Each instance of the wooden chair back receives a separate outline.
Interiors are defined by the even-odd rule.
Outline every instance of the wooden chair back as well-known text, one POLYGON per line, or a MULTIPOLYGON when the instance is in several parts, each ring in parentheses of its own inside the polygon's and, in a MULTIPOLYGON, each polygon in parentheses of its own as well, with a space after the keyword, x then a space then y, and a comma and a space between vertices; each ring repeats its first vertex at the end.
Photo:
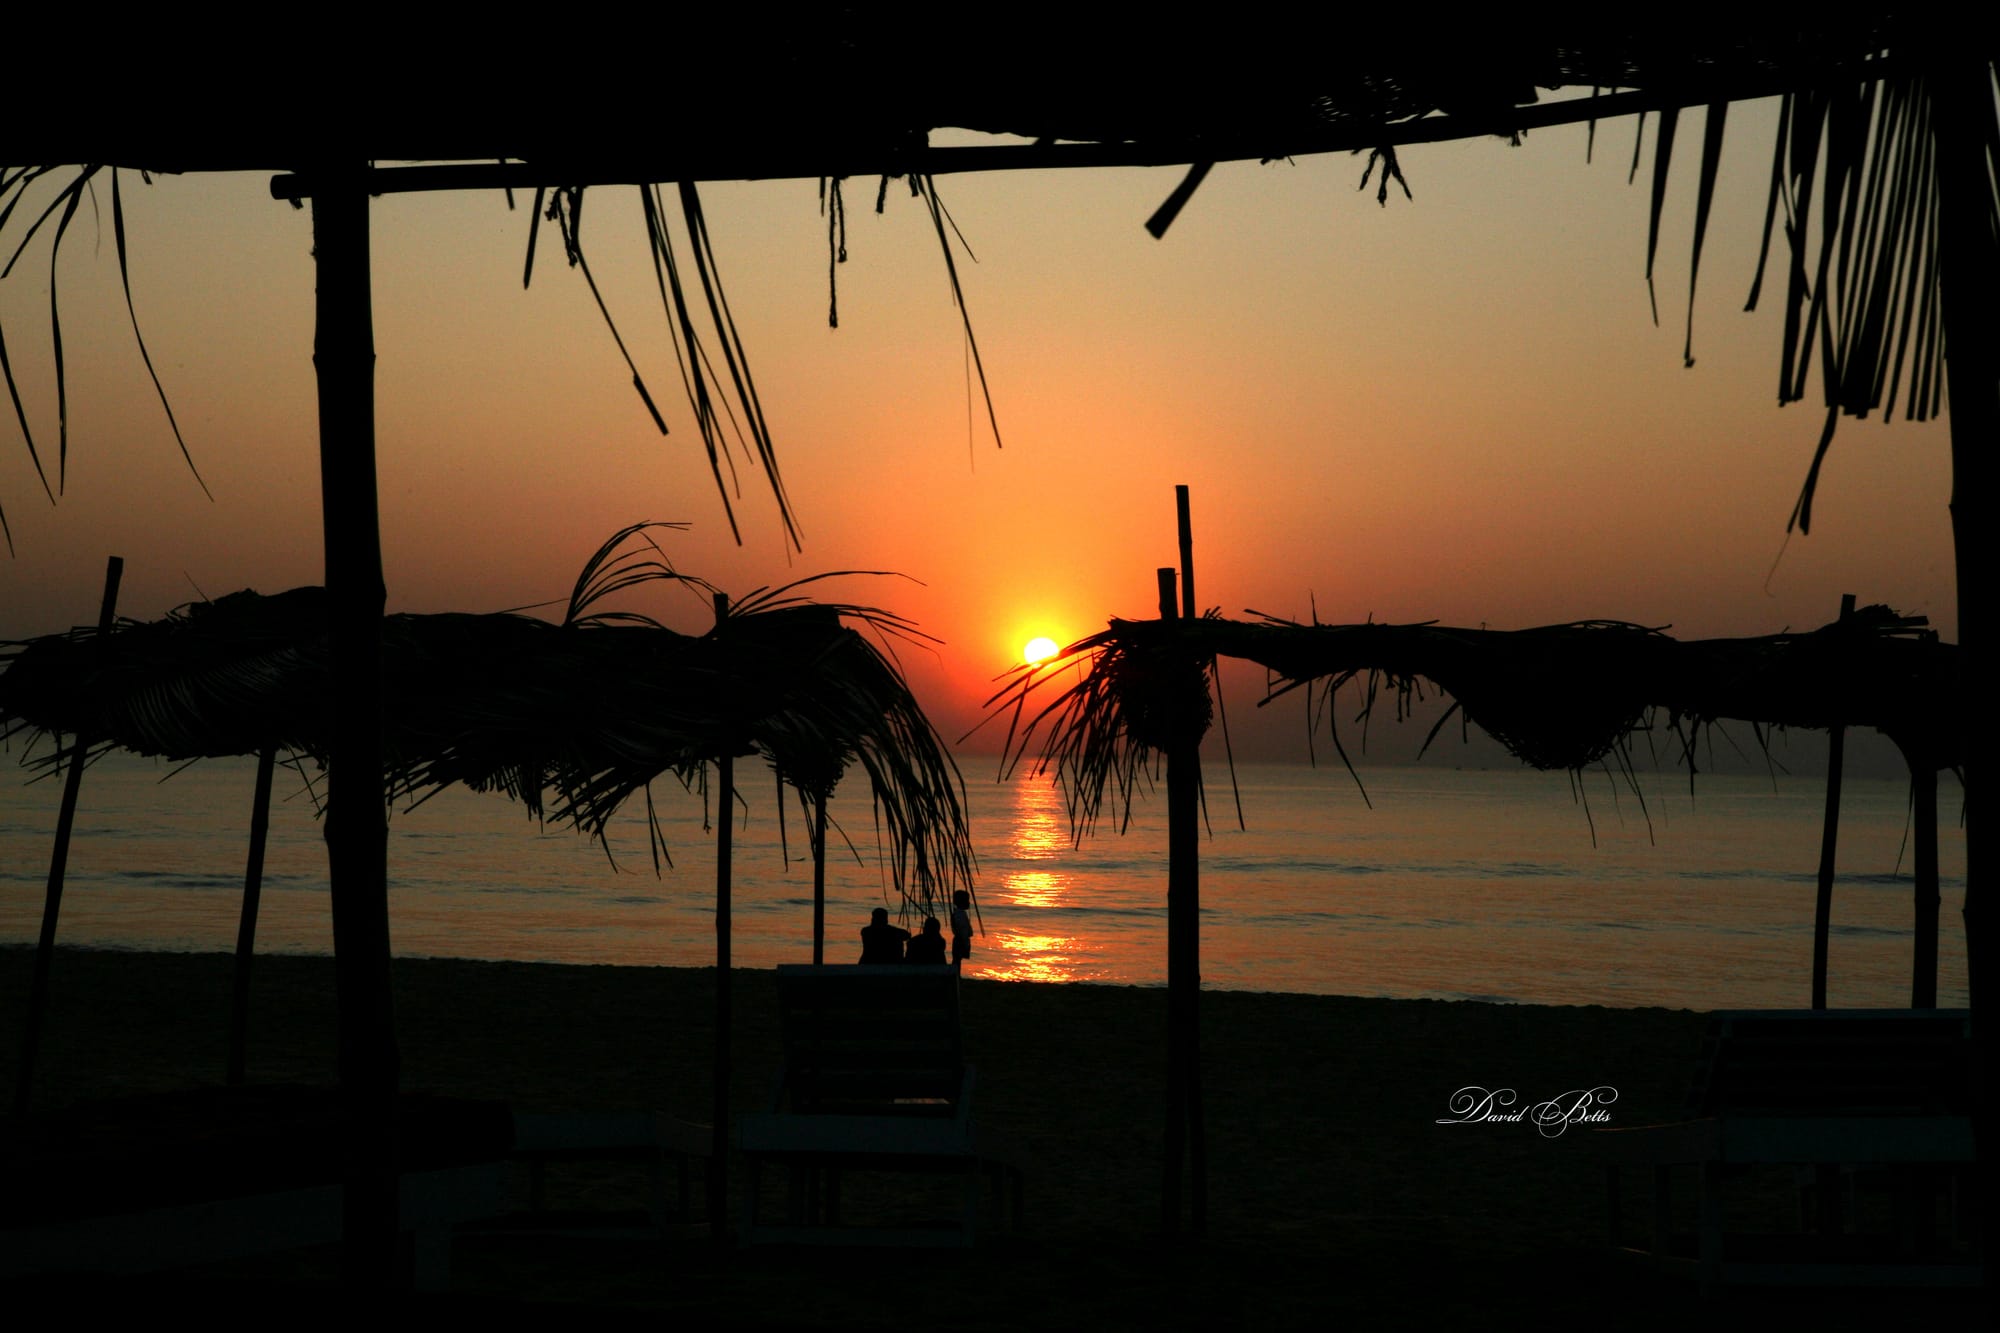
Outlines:
POLYGON ((966 1094, 956 970, 946 965, 782 965, 777 969, 784 1061, 779 1108, 804 1114, 954 1116, 966 1094))

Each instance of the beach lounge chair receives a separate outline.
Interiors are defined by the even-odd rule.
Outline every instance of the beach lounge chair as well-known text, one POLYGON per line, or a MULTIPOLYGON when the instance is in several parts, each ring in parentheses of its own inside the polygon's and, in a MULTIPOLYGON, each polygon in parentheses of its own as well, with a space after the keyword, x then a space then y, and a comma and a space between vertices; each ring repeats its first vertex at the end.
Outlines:
POLYGON ((647 1207, 649 1230, 664 1239, 673 1223, 691 1218, 691 1185, 696 1165, 708 1161, 711 1139, 709 1127, 652 1112, 516 1113, 514 1117, 514 1159, 527 1167, 529 1175, 528 1216, 500 1219, 493 1230, 575 1230, 576 1220, 549 1213, 545 1185, 548 1167, 564 1163, 639 1162, 649 1170, 647 1207))
POLYGON ((1606 1163, 1612 1243, 1667 1270, 1694 1274, 1704 1290, 1731 1284, 1856 1285, 1976 1285, 1976 1259, 1956 1235, 1957 1184, 1974 1157, 1970 1112, 1973 1078, 1969 1013, 1963 1010, 1725 1011, 1713 1016, 1684 1122, 1597 1132, 1592 1139, 1606 1163), (1773 1168, 1792 1175, 1798 1219, 1795 1231, 1752 1230, 1745 1213, 1756 1185, 1771 1186, 1773 1168), (1622 1239, 1620 1173, 1634 1167, 1651 1172, 1652 1194, 1646 1238, 1636 1244, 1622 1239), (1697 1182, 1692 1236, 1674 1236, 1673 1178, 1691 1174, 1697 1182))
MULTIPOLYGON (((0 1280, 40 1273, 146 1273, 336 1242, 342 1235, 342 1106, 337 1088, 252 1086, 201 1089, 120 1099, 5 1120, 0 1142, 5 1188, 0 1190, 0 1280)), ((498 1213, 504 1205, 511 1120, 504 1104, 406 1094, 398 1102, 400 1219, 417 1288, 432 1291, 448 1286, 452 1238, 459 1224, 498 1213)))
POLYGON ((772 1242, 971 1245, 977 1233, 982 1183, 1018 1222, 1020 1177, 975 1132, 972 1110, 974 1071, 963 1059, 956 970, 945 965, 786 965, 777 969, 784 1065, 770 1112, 741 1117, 738 1142, 746 1165, 745 1241, 772 1242), (840 1225, 840 1175, 853 1170, 939 1173, 961 1178, 956 1225, 849 1228, 840 1225), (788 1208, 784 1224, 766 1224, 760 1217, 761 1167, 781 1164, 788 1172, 788 1208))

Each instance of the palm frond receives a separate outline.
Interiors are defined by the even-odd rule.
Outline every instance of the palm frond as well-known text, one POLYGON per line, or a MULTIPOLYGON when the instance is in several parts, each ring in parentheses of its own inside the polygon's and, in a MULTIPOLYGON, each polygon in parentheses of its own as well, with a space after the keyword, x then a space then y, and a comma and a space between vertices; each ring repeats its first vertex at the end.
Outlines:
MULTIPOLYGON (((1942 317, 1935 87, 1922 75, 1905 74, 1801 90, 1785 97, 1776 141, 1764 240, 1747 308, 1756 307, 1771 246, 1781 223, 1788 249, 1779 402, 1805 400, 1816 354, 1825 420, 1788 526, 1809 533, 1818 481, 1841 416, 1893 418, 1900 400, 1906 419, 1926 421, 1942 407, 1946 372, 1942 317)), ((1992 154, 2000 150, 2000 123, 1989 95, 1983 122, 1971 129, 1992 154)), ((1989 171, 1987 213, 2000 210, 2000 197, 1989 171)))
MULTIPOLYGON (((58 440, 56 478, 52 487, 20 391, 4 333, 0 327, 0 378, 4 378, 13 409, 38 480, 51 500, 63 489, 66 473, 68 438, 68 373, 58 286, 58 265, 71 222, 104 165, 88 164, 74 168, 30 167, 0 172, 0 239, 8 238, 10 222, 38 183, 56 180, 61 172, 71 172, 32 221, 21 226, 10 255, 0 270, 0 280, 5 280, 17 266, 42 228, 54 220, 48 260, 49 326, 57 410, 58 440)), ((196 466, 144 340, 131 290, 129 254, 118 168, 111 168, 112 218, 119 277, 135 341, 182 457, 204 494, 213 498, 196 466)), ((13 552, 11 530, 0 505, 0 534, 13 552)))
POLYGON ((1001 435, 991 391, 972 325, 956 263, 952 253, 951 238, 955 236, 971 258, 973 254, 938 195, 934 179, 927 176, 911 176, 911 188, 925 202, 944 262, 955 309, 959 310, 964 337, 978 381, 996 446, 1001 446, 1001 435))
POLYGON ((123 211, 119 169, 114 167, 111 172, 112 213, 117 260, 121 285, 136 345, 185 463, 206 497, 213 500, 213 495, 202 478, 189 450, 147 347, 140 327, 132 294, 126 230, 123 211))
POLYGON ((650 616, 630 611, 594 612, 590 609, 604 600, 648 583, 662 580, 680 583, 708 595, 716 591, 706 580, 676 572, 659 546, 645 533, 652 528, 686 531, 690 525, 682 522, 643 521, 625 527, 608 538, 586 562, 574 586, 562 623, 567 626, 622 623, 658 627, 658 622, 650 616), (636 537, 651 554, 622 548, 636 537))

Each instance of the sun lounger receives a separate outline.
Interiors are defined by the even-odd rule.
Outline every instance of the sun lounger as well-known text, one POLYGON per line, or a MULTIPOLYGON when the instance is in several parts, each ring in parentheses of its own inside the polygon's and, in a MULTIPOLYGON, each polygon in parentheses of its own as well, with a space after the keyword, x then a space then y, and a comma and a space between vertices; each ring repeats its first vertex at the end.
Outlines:
POLYGON ((978 1227, 982 1182, 1019 1217, 1019 1177, 975 1131, 972 1109, 974 1070, 963 1060, 956 971, 948 966, 831 965, 778 967, 784 1066, 771 1112, 742 1117, 738 1141, 746 1164, 745 1240, 749 1242, 972 1244, 978 1227), (842 1227, 839 1215, 841 1173, 854 1170, 937 1173, 961 1178, 956 1220, 952 1226, 842 1227), (790 1186, 785 1224, 766 1224, 760 1219, 761 1169, 766 1163, 787 1167, 790 1186))
MULTIPOLYGON (((123 1099, 6 1121, 0 1145, 6 1188, 0 1190, 0 1279, 50 1272, 143 1273, 336 1242, 342 1231, 340 1098, 333 1088, 239 1086, 123 1099)), ((501 1211, 511 1128, 505 1105, 408 1094, 399 1100, 401 1229, 409 1239, 415 1284, 426 1290, 447 1286, 452 1235, 460 1223, 501 1211)))
MULTIPOLYGON (((644 1164, 649 1172, 647 1210, 650 1229, 664 1237, 673 1221, 691 1218, 691 1187, 695 1165, 709 1159, 710 1128, 649 1111, 572 1113, 514 1113, 514 1158, 529 1170, 529 1218, 505 1218, 496 1228, 516 1232, 562 1221, 548 1212, 545 1184, 548 1167, 559 1163, 632 1161, 644 1164)), ((568 1225, 552 1225, 549 1229, 570 1230, 568 1225)))
POLYGON ((1958 1241, 1952 1208, 1940 1223, 1938 1203, 1953 1204, 1958 1179, 1972 1161, 1970 1020, 1966 1010, 1723 1011, 1711 1022, 1686 1121, 1596 1132, 1592 1141, 1605 1158, 1612 1243, 1667 1269, 1694 1274, 1705 1290, 1732 1284, 1878 1285, 1972 1285, 1979 1279, 1975 1257, 1958 1241), (1793 1173, 1800 1221, 1794 1232, 1752 1231, 1736 1220, 1736 1206, 1760 1173, 1768 1186, 1771 1167, 1793 1173), (1622 1238, 1620 1172, 1633 1166, 1651 1172, 1653 1194, 1645 1240, 1629 1244, 1622 1238), (1677 1173, 1697 1181, 1693 1235, 1676 1238, 1671 1185, 1677 1173), (1864 1216, 1862 1189, 1882 1185, 1879 1215, 1864 1216))

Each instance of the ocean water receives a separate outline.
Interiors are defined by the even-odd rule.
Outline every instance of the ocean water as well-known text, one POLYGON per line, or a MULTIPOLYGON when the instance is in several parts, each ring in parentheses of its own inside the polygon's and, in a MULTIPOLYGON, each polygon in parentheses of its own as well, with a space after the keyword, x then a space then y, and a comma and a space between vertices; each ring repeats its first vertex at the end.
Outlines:
MULTIPOLYGON (((1642 800, 1601 773, 1574 787, 1567 775, 1416 766, 1363 769, 1370 806, 1339 767, 1238 765, 1245 829, 1238 829, 1226 770, 1211 767, 1206 793, 1213 831, 1201 840, 1202 976, 1208 988, 1618 1006, 1803 1007, 1809 1000, 1813 908, 1824 793, 1820 779, 1722 776, 1644 776, 1642 800)), ((392 930, 398 954, 586 963, 704 965, 714 960, 713 808, 670 785, 654 792, 674 863, 656 876, 637 812, 612 830, 608 850, 565 829, 543 829, 506 799, 454 790, 392 818, 392 930)), ((990 761, 969 760, 966 774, 979 866, 980 929, 969 974, 998 979, 1164 984, 1165 788, 1139 798, 1122 834, 1112 816, 1080 846, 1073 844, 1061 792, 1043 780, 995 781, 990 761)), ((68 944, 171 950, 230 950, 236 937, 255 763, 210 760, 183 771, 129 756, 109 756, 86 773, 58 938, 68 944)), ((1912 894, 1905 783, 1847 780, 1830 950, 1829 1001, 1836 1006, 1899 1006, 1910 998, 1912 894)), ((738 775, 733 954, 740 967, 811 959, 811 871, 796 803, 785 812, 786 854, 770 772, 751 766, 738 775)), ((265 952, 331 952, 325 857, 311 794, 299 771, 279 770, 257 944, 265 952)), ((0 767, 0 942, 33 942, 39 925, 60 787, 0 767)), ((831 805, 827 959, 849 962, 870 909, 889 900, 866 793, 843 788, 831 805)), ((1964 1005, 1964 842, 1955 783, 1940 787, 1942 891, 1939 1003, 1964 1005)))

